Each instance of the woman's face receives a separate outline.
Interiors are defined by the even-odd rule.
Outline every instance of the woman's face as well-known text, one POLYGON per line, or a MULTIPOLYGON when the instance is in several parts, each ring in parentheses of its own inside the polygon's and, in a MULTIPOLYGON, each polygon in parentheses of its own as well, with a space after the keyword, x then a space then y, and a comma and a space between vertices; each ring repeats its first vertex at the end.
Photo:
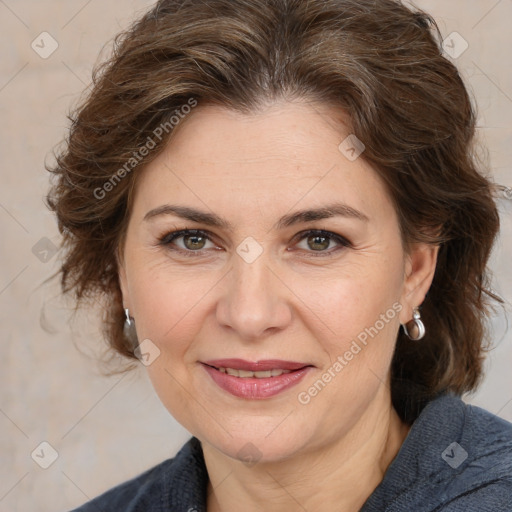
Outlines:
POLYGON ((412 318, 412 307, 420 304, 429 286, 436 258, 427 250, 406 256, 402 248, 398 222, 392 203, 377 173, 359 157, 351 139, 340 145, 350 134, 325 106, 280 102, 257 114, 245 115, 213 106, 197 107, 180 127, 170 144, 139 176, 122 257, 121 280, 124 301, 135 321, 143 358, 156 391, 169 412, 194 435, 228 455, 239 458, 257 456, 267 460, 279 460, 341 438, 363 419, 366 411, 379 400, 390 402, 387 390, 390 363, 399 326, 412 318))

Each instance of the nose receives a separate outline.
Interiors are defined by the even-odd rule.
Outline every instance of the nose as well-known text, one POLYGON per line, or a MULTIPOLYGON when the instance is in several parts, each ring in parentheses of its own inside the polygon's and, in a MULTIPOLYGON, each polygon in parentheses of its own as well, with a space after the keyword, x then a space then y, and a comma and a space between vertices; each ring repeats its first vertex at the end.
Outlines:
POLYGON ((292 317, 291 303, 289 299, 290 291, 283 282, 269 266, 266 258, 262 255, 256 261, 249 263, 235 255, 233 266, 224 279, 222 294, 217 303, 216 318, 220 325, 236 332, 238 338, 253 341, 284 329, 291 323, 292 317))

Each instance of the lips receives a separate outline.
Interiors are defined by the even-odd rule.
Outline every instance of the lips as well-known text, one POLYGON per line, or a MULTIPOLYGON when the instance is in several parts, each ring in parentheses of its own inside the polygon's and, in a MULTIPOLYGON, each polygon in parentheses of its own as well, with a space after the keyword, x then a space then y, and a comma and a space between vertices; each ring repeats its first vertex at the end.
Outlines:
POLYGON ((296 362, 280 360, 267 360, 252 362, 240 359, 220 359, 214 360, 205 361, 204 364, 217 368, 230 368, 238 370, 252 371, 252 372, 272 370, 274 369, 289 370, 294 371, 311 365, 307 363, 296 362))
POLYGON ((213 381, 218 387, 236 397, 247 399, 263 399, 272 397, 286 390, 300 382, 313 366, 304 363, 280 360, 267 360, 255 362, 251 362, 239 359, 206 360, 202 365, 213 381))

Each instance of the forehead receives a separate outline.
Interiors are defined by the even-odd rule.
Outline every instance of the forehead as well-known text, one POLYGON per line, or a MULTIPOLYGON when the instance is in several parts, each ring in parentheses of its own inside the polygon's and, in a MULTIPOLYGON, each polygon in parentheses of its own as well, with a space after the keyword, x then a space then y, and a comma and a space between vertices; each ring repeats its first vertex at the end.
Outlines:
POLYGON ((244 114, 216 106, 197 107, 176 131, 164 151, 141 172, 136 189, 134 207, 147 210, 168 202, 199 205, 214 210, 245 212, 261 217, 261 211, 279 213, 294 207, 316 207, 342 200, 353 207, 364 211, 370 217, 391 207, 391 201, 377 172, 362 158, 352 158, 354 153, 346 155, 346 145, 339 145, 351 135, 343 113, 325 105, 296 102, 279 102, 253 114, 244 114))

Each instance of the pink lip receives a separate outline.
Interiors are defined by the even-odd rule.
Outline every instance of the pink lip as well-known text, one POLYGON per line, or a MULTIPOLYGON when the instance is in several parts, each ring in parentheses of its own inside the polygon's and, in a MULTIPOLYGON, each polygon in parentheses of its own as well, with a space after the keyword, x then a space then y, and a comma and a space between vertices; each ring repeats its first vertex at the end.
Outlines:
POLYGON ((292 370, 297 370, 307 366, 312 366, 307 363, 296 362, 280 360, 265 360, 254 362, 252 362, 240 359, 230 358, 232 359, 227 359, 211 360, 203 362, 204 364, 218 368, 222 367, 225 368, 231 368, 239 370, 254 371, 263 371, 275 369, 292 370))
POLYGON ((263 361, 255 363, 234 359, 222 360, 210 361, 201 365, 208 373, 214 382, 222 389, 239 398, 252 399, 263 399, 272 397, 299 383, 312 367, 306 366, 302 363, 297 363, 281 361, 263 361), (221 367, 226 367, 251 371, 263 371, 273 369, 282 369, 293 370, 289 373, 275 377, 263 378, 241 378, 223 373, 212 366, 221 367), (292 366, 287 368, 285 365, 292 366), (243 368, 241 362, 244 364, 243 368))

